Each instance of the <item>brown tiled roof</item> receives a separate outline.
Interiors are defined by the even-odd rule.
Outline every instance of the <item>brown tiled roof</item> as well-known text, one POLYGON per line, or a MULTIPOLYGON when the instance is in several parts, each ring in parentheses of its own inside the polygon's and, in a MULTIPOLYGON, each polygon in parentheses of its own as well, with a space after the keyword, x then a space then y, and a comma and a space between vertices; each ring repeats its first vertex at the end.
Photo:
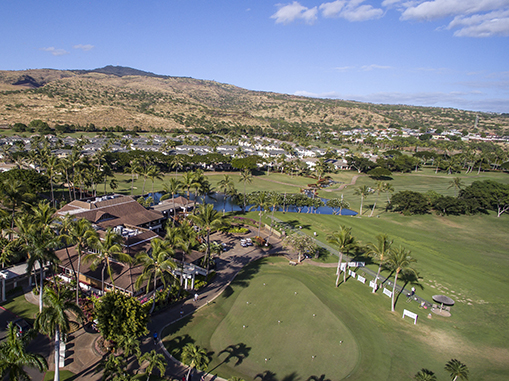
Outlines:
POLYGON ((138 226, 162 219, 163 217, 162 213, 152 210, 148 210, 130 197, 124 196, 114 198, 94 203, 89 203, 81 201, 73 201, 65 206, 57 212, 60 216, 70 213, 77 218, 84 218, 105 228, 119 225, 128 224, 138 226))

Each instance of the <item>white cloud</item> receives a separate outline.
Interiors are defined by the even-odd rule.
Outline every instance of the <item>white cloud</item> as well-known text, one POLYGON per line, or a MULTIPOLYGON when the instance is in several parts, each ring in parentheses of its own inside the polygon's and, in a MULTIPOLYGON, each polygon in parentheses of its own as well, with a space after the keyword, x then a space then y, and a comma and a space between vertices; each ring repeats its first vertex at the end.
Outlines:
POLYGON ((476 37, 509 36, 509 0, 416 0, 412 1, 394 0, 384 0, 382 5, 388 7, 396 6, 402 12, 401 16, 401 20, 409 20, 428 21, 452 17, 454 18, 445 29, 455 29, 454 35, 460 37, 476 37))
POLYGON ((318 7, 322 12, 324 18, 340 17, 350 21, 364 21, 372 19, 380 18, 384 13, 382 9, 374 8, 370 5, 361 5, 365 0, 335 0, 337 1, 322 4, 318 7))
POLYGON ((346 2, 345 0, 335 0, 337 1, 326 3, 324 3, 319 6, 319 8, 322 12, 322 15, 327 18, 334 17, 338 17, 346 2))
POLYGON ((505 36, 509 36, 509 10, 505 11, 497 11, 482 15, 478 14, 467 17, 463 16, 457 16, 450 22, 447 28, 451 29, 459 27, 460 29, 454 32, 454 35, 460 37, 489 37, 497 35, 505 36))
POLYGON ((277 12, 270 17, 275 19, 277 23, 287 24, 296 20, 303 20, 309 24, 313 24, 316 20, 317 16, 317 7, 308 8, 302 5, 296 1, 292 3, 287 5, 279 4, 277 5, 279 8, 277 12))
POLYGON ((365 65, 361 67, 361 70, 366 71, 370 71, 376 69, 384 69, 384 70, 388 69, 392 69, 392 67, 390 66, 385 66, 374 64, 370 64, 372 65, 365 65))
POLYGON ((69 54, 70 53, 63 49, 58 49, 54 47, 49 47, 45 48, 41 48, 40 50, 45 51, 50 53, 54 56, 60 56, 69 54))
POLYGON ((432 0, 422 2, 416 6, 412 5, 408 7, 402 14, 402 19, 430 20, 442 18, 450 16, 472 14, 482 12, 487 12, 509 6, 509 0, 432 0))
POLYGON ((89 44, 84 45, 80 44, 78 44, 73 46, 74 49, 79 49, 85 51, 89 51, 94 48, 94 46, 89 44))

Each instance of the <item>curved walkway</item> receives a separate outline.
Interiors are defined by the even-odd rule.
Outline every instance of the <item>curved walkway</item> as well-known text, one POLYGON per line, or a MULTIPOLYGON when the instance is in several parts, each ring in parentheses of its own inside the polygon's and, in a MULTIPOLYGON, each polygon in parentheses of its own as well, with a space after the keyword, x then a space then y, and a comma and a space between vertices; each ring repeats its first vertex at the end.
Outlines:
POLYGON ((323 189, 324 191, 329 192, 336 191, 340 191, 344 189, 348 186, 355 185, 357 180, 361 175, 359 174, 353 176, 351 182, 348 184, 343 184, 338 187, 339 188, 333 189, 323 189))
MULTIPOLYGON (((201 290, 197 302, 190 298, 165 311, 152 317, 151 321, 148 326, 150 332, 149 336, 144 339, 142 345, 142 352, 149 351, 156 348, 158 352, 163 353, 169 361, 168 361, 166 374, 177 379, 181 379, 187 372, 189 368, 181 363, 170 355, 160 339, 156 346, 152 338, 154 333, 158 333, 158 338, 162 338, 162 333, 166 327, 194 313, 201 308, 206 306, 222 294, 222 293, 230 284, 242 268, 251 262, 262 258, 271 254, 279 253, 283 250, 281 246, 281 241, 274 236, 269 239, 272 245, 271 250, 263 250, 254 246, 246 247, 240 246, 240 237, 231 236, 226 238, 226 243, 231 245, 232 248, 216 260, 216 276, 213 283, 201 290)), ((224 380, 213 375, 200 373, 200 375, 194 370, 190 380, 199 380, 202 375, 205 380, 224 380)), ((245 237, 251 237, 256 234, 252 233, 245 237)))

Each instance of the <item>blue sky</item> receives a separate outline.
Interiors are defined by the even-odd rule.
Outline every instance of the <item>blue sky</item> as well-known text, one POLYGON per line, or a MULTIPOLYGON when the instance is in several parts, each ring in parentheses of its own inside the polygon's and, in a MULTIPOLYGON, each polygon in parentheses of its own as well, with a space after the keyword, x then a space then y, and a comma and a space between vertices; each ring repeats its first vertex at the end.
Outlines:
POLYGON ((1 0, 0 12, 0 70, 21 70, 31 68, 90 69, 111 65, 121 65, 165 75, 190 77, 228 83, 248 89, 381 103, 450 107, 482 111, 509 112, 509 0, 339 0, 335 1, 199 0, 122 0, 90 1, 1 0))

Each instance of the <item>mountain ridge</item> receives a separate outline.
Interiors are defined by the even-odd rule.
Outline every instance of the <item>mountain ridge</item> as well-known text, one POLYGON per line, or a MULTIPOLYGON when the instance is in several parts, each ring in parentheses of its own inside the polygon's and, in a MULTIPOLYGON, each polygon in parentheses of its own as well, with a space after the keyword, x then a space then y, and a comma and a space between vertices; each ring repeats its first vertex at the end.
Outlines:
POLYGON ((188 77, 176 77, 157 74, 128 67, 108 65, 101 68, 86 70, 33 69, 17 71, 0 71, 0 125, 11 125, 18 122, 27 124, 34 119, 41 119, 51 124, 64 123, 85 125, 90 124, 103 127, 123 126, 129 129, 137 127, 147 130, 153 128, 166 129, 199 127, 211 130, 234 126, 249 129, 279 129, 290 132, 295 127, 311 129, 332 130, 363 128, 381 129, 391 127, 406 127, 416 129, 477 129, 502 133, 509 127, 509 119, 504 115, 493 114, 445 108, 396 105, 384 105, 342 100, 316 98, 244 89, 234 85, 188 77))

